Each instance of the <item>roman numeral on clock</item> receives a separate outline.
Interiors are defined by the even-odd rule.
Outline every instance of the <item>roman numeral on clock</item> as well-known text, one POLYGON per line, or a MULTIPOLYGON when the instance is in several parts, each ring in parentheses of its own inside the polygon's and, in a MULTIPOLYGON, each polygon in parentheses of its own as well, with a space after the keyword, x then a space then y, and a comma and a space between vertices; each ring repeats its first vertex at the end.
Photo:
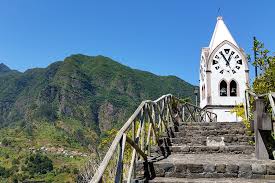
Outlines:
POLYGON ((238 60, 237 63, 241 65, 242 65, 242 60, 238 60))
POLYGON ((224 70, 221 70, 220 73, 223 74, 224 70))
POLYGON ((230 49, 224 49, 224 50, 227 55, 230 51, 230 49))
POLYGON ((218 62, 219 61, 213 60, 213 65, 217 64, 218 62))
POLYGON ((220 67, 221 66, 219 66, 214 67, 216 68, 217 71, 220 67))
POLYGON ((232 70, 232 73, 235 74, 237 72, 234 70, 232 70))
POLYGON ((239 71, 240 67, 240 66, 236 66, 236 67, 239 71))

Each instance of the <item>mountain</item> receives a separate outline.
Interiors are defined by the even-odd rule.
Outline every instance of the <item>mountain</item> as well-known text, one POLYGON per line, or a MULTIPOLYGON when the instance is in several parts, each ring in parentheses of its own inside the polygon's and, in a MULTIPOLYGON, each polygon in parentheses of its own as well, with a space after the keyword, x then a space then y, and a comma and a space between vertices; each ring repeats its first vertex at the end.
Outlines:
POLYGON ((103 56, 97 56, 93 57, 78 54, 68 57, 63 61, 56 62, 50 65, 46 68, 38 68, 30 69, 23 73, 17 72, 10 72, 11 70, 3 64, 0 65, 0 73, 8 73, 10 74, 0 75, 0 125, 4 126, 12 124, 16 122, 24 122, 44 120, 54 122, 60 119, 73 119, 81 122, 84 126, 92 128, 98 133, 108 130, 114 127, 121 126, 135 109, 142 100, 149 99, 155 99, 164 94, 170 93, 182 97, 186 97, 193 96, 193 86, 190 84, 174 76, 158 76, 151 73, 130 68, 103 56))
POLYGON ((174 76, 158 76, 151 73, 130 68, 103 56, 72 55, 45 68, 36 68, 27 70, 23 73, 10 69, 2 63, 0 67, 0 182, 33 182, 37 181, 52 182, 76 182, 82 169, 89 160, 95 160, 103 156, 117 131, 138 106, 142 100, 155 99, 164 94, 171 93, 183 98, 193 96, 193 86, 186 82, 174 76), (38 166, 36 161, 32 162, 36 158, 40 159, 38 166), (46 169, 41 173, 41 166, 46 169))
POLYGON ((11 71, 9 67, 2 63, 0 65, 0 73, 3 73, 11 71))
POLYGON ((11 72, 17 72, 15 70, 11 70, 9 67, 2 63, 0 63, 0 76, 3 75, 4 75, 11 72))

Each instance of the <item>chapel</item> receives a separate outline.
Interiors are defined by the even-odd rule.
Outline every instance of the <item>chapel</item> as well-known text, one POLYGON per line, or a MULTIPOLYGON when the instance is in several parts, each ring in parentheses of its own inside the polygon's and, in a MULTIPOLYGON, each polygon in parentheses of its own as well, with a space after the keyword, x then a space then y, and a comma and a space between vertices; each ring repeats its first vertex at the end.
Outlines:
POLYGON ((237 122, 242 120, 237 117, 235 113, 232 113, 232 109, 237 105, 244 102, 245 96, 245 91, 249 85, 249 70, 247 57, 242 48, 237 43, 226 26, 222 17, 218 17, 217 21, 209 46, 202 48, 200 60, 200 107, 211 111, 217 114, 218 118, 217 121, 222 122, 237 122))

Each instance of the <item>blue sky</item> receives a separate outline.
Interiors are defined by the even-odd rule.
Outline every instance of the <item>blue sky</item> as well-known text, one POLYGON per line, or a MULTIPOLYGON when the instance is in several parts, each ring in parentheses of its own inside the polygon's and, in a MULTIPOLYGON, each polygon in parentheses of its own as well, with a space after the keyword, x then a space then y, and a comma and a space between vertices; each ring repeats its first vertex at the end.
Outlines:
MULTIPOLYGON (((228 1, 220 0, 203 1, 199 0, 186 1, 181 0, 55 0, 0 0, 0 61, 12 68, 22 71, 35 67, 45 67, 55 61, 62 60, 69 55, 79 53, 90 55, 104 55, 131 67, 152 72, 159 75, 175 75, 193 84, 198 84, 199 76, 199 65, 200 51, 202 47, 208 46, 215 25, 219 7, 225 22, 238 44, 244 49, 246 53, 251 54, 252 39, 254 35, 263 42, 268 49, 275 51, 275 1, 271 0, 260 1, 246 0, 232 0, 228 1)), ((251 78, 255 75, 252 69, 251 78)))

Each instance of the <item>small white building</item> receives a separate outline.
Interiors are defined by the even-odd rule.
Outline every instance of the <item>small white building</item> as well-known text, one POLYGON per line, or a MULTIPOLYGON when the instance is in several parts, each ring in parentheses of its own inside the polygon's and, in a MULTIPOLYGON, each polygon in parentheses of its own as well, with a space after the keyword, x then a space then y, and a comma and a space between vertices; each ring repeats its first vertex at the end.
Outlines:
POLYGON ((243 50, 238 45, 234 39, 223 21, 222 17, 218 17, 214 32, 212 38, 208 47, 202 48, 200 66, 200 107, 216 113, 218 122, 234 122, 242 120, 235 115, 237 114, 231 113, 231 109, 236 105, 244 102, 245 92, 249 85, 249 71, 247 57, 243 50))

